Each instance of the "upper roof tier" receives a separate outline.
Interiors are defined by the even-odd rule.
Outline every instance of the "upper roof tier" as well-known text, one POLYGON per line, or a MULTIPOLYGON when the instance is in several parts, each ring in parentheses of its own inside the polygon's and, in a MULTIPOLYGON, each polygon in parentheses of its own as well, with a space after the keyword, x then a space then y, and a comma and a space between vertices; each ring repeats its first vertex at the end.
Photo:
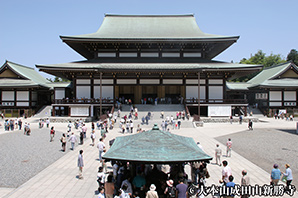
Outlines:
MULTIPOLYGON (((239 39, 239 36, 224 36, 212 34, 208 34, 201 31, 196 22, 194 15, 114 15, 106 14, 102 23, 98 31, 94 33, 72 36, 60 36, 60 38, 72 48, 83 56, 88 59, 96 58, 95 53, 101 50, 118 50, 130 48, 130 50, 147 50, 146 42, 151 44, 156 43, 173 43, 177 42, 182 43, 187 43, 198 44, 197 46, 189 48, 193 51, 197 50, 207 54, 202 58, 212 59, 239 39), (133 43, 137 45, 129 45, 121 46, 121 43, 133 43)), ((181 45, 181 48, 177 48, 176 50, 188 50, 186 46, 181 45)), ((161 50, 159 45, 156 49, 160 51, 166 49, 165 45, 161 50)), ((150 50, 153 50, 154 46, 149 46, 150 50)))
POLYGON ((104 40, 109 39, 113 40, 130 39, 143 39, 147 40, 156 39, 189 39, 193 40, 220 39, 229 39, 236 40, 240 37, 236 36, 224 36, 212 34, 208 34, 201 31, 196 22, 194 15, 114 15, 106 14, 102 24, 97 32, 89 34, 80 35, 74 36, 61 36, 62 40, 77 39, 95 39, 104 40))

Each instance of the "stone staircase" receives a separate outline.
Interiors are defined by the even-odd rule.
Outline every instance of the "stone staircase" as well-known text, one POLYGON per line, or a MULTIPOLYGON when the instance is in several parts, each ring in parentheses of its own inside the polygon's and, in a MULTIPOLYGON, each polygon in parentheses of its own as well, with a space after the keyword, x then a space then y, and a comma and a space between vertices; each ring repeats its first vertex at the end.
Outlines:
MULTIPOLYGON (((149 122, 150 126, 156 123, 160 126, 161 126, 162 121, 166 119, 167 116, 171 117, 173 114, 173 116, 176 121, 176 112, 182 111, 185 110, 184 106, 179 104, 170 104, 166 105, 162 104, 154 105, 144 105, 140 104, 134 106, 137 107, 138 111, 138 120, 134 120, 134 126, 137 126, 137 124, 141 124, 141 119, 144 115, 144 117, 149 113, 147 112, 151 112, 151 118, 149 122), (162 110, 164 113, 164 119, 161 119, 160 115, 161 115, 162 110)), ((181 121, 181 127, 186 128, 193 128, 192 118, 188 120, 184 120, 180 119, 181 121)), ((130 107, 132 106, 127 105, 123 105, 121 115, 121 117, 130 113, 130 107)), ((115 110, 115 114, 117 112, 116 108, 115 110)))

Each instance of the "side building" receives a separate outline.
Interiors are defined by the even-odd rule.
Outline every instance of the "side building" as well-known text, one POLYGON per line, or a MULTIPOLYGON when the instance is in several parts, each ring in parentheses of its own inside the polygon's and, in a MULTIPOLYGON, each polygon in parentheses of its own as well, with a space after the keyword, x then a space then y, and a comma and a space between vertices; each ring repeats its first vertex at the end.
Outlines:
POLYGON ((230 63, 211 60, 239 40, 239 36, 224 36, 204 33, 199 28, 193 15, 106 15, 98 31, 94 33, 75 36, 59 36, 65 43, 86 59, 78 62, 55 64, 36 65, 39 70, 56 76, 65 78, 73 82, 72 96, 63 99, 55 98, 52 109, 66 109, 70 116, 84 116, 97 117, 102 114, 105 109, 109 109, 118 101, 124 102, 130 100, 135 104, 153 104, 156 99, 158 103, 184 103, 191 114, 197 114, 201 116, 229 116, 236 109, 242 109, 242 113, 246 115, 247 99, 241 99, 229 98, 226 88, 227 80, 261 70, 262 66, 230 63))
POLYGON ((276 114, 284 113, 298 116, 298 69, 296 65, 291 62, 285 63, 265 68, 252 79, 245 83, 235 83, 227 82, 227 89, 230 95, 235 98, 236 97, 241 98, 242 95, 247 98, 250 104, 260 109, 265 115, 272 116, 276 114))
POLYGON ((39 72, 35 71, 34 68, 28 67, 8 61, 6 61, 0 69, 0 112, 4 114, 5 117, 22 117, 20 116, 28 117, 34 115, 39 109, 45 105, 50 105, 52 102, 52 96, 54 93, 55 88, 60 89, 66 90, 70 83, 66 84, 58 84, 52 83, 41 76, 39 72))

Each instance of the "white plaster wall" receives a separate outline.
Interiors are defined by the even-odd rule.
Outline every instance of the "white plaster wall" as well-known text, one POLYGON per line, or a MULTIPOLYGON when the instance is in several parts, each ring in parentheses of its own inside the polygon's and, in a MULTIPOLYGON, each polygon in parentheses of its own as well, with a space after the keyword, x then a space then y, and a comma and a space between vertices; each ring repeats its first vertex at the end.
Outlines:
POLYGON ((29 101, 29 91, 17 91, 17 101, 20 100, 24 100, 29 101))
POLYGON ((284 91, 284 101, 296 101, 296 91, 284 91))
POLYGON ((88 98, 89 100, 90 96, 90 86, 77 86, 76 89, 76 98, 80 99, 81 98, 88 98))
MULTIPOLYGON (((102 79, 102 84, 114 84, 114 83, 113 79, 102 79)), ((100 79, 94 79, 94 84, 100 84, 100 79)))
POLYGON ((90 84, 91 80, 90 82, 90 79, 77 79, 76 82, 76 84, 90 84))
POLYGON ((136 79, 117 79, 117 84, 136 84, 136 79))
POLYGON ((163 79, 163 84, 182 84, 183 83, 182 79, 163 79))
POLYGON ((209 86, 209 99, 223 99, 223 87, 221 86, 209 86))
POLYGON ((280 102, 269 102, 269 106, 282 106, 282 103, 280 102))
POLYGON ((70 110, 71 116, 89 116, 89 107, 71 107, 71 112, 70 110))
POLYGON ((269 100, 277 100, 281 101, 282 99, 282 92, 280 91, 269 91, 269 100))
MULTIPOLYGON (((198 87, 196 86, 186 86, 186 97, 187 99, 192 98, 197 98, 198 96, 198 87)), ((205 86, 200 86, 200 97, 201 99, 205 99, 206 98, 205 93, 206 93, 205 90, 205 86)))
POLYGON ((55 99, 61 99, 65 98, 65 89, 55 89, 55 99))
POLYGON ((223 84, 223 80, 221 79, 209 79, 209 84, 223 84))
POLYGON ((17 104, 15 105, 20 106, 29 106, 29 102, 17 102, 17 104))
POLYGON ((14 101, 14 91, 2 91, 2 100, 5 101, 14 101))
MULTIPOLYGON (((198 80, 196 79, 186 79, 186 84, 198 84, 198 80)), ((205 80, 200 80, 200 84, 205 84, 205 80)))
POLYGON ((160 80, 158 79, 140 79, 140 84, 159 84, 160 82, 160 80))
MULTIPOLYGON (((113 99, 114 97, 113 92, 114 94, 114 90, 113 86, 102 86, 102 97, 104 98, 108 98, 113 99)), ((100 86, 94 86, 94 98, 100 98, 100 86)))

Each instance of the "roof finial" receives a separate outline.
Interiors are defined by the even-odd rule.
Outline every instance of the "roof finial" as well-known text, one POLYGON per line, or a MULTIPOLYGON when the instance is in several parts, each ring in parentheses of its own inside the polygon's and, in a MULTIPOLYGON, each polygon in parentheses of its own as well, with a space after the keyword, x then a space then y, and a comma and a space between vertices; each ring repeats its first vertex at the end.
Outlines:
POLYGON ((155 123, 153 128, 151 129, 154 130, 159 130, 158 124, 156 123, 155 123))

